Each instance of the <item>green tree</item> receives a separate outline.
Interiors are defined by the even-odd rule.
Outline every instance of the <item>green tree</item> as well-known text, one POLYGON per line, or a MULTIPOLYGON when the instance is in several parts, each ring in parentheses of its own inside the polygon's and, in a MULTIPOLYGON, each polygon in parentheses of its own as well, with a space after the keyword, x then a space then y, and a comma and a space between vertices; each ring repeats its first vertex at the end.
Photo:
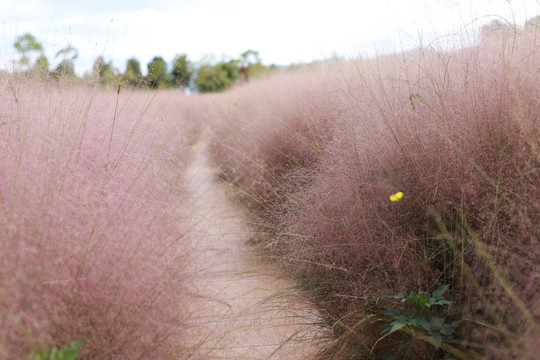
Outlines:
POLYGON ((251 49, 248 50, 241 54, 241 60, 245 62, 245 63, 249 65, 250 64, 257 63, 261 62, 260 55, 259 57, 259 52, 251 49))
POLYGON ((212 92, 216 92, 222 90, 223 86, 222 84, 226 83, 228 81, 227 77, 226 72, 222 71, 218 71, 215 67, 208 65, 203 65, 199 70, 197 76, 195 80, 195 84, 199 92, 203 93, 212 92))
POLYGON ((102 56, 100 56, 94 61, 93 72, 94 76, 95 76, 100 84, 105 85, 110 85, 116 83, 116 78, 112 64, 112 62, 106 62, 102 56))
POLYGON ((131 58, 127 60, 125 73, 123 75, 123 80, 128 84, 134 86, 140 86, 143 78, 141 68, 140 62, 135 58, 131 58))
POLYGON ((238 61, 236 60, 231 60, 227 62, 222 62, 218 64, 218 68, 223 69, 227 74, 227 76, 230 80, 230 85, 226 87, 228 87, 233 84, 239 78, 238 65, 238 61))
POLYGON ((187 55, 177 55, 173 61, 173 67, 171 71, 171 78, 173 86, 178 87, 188 87, 191 77, 193 73, 190 63, 187 59, 187 55))
POLYGON ((147 78, 148 85, 152 88, 159 88, 167 86, 171 82, 167 73, 167 65, 165 61, 164 61, 162 57, 156 56, 151 62, 147 64, 148 73, 147 78))
POLYGON ((267 66, 263 65, 258 51, 252 50, 251 49, 246 51, 240 55, 240 62, 242 67, 244 71, 245 80, 248 81, 250 76, 256 76, 263 73, 267 71, 267 66))
POLYGON ((32 69, 32 72, 39 77, 43 78, 47 78, 49 75, 49 62, 47 58, 44 54, 41 54, 36 61, 36 62, 32 69))
POLYGON ((253 64, 248 67, 248 73, 249 77, 256 77, 264 74, 269 72, 270 71, 268 67, 259 62, 254 64, 253 64))
POLYGON ((57 58, 61 57, 62 59, 60 63, 53 72, 56 77, 75 77, 74 65, 74 61, 78 56, 78 51, 72 45, 68 44, 65 48, 62 49, 57 52, 56 57, 57 58))
POLYGON ((232 86, 239 77, 238 68, 238 60, 231 60, 227 62, 221 62, 214 66, 206 65, 202 66, 195 81, 198 90, 203 93, 208 92, 217 92, 222 91, 232 86))
POLYGON ((30 64, 30 53, 35 52, 39 52, 37 53, 43 54, 43 47, 41 43, 37 41, 33 35, 29 33, 25 33, 25 34, 18 36, 14 44, 15 49, 19 52, 21 56, 18 61, 21 66, 25 67, 30 64))

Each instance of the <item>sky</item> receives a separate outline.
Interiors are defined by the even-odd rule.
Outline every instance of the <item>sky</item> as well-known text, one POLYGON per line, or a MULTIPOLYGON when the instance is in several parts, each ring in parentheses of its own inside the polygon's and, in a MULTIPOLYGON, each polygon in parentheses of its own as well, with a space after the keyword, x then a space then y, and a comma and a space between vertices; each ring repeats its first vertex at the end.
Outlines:
POLYGON ((169 64, 177 54, 186 54, 191 62, 208 62, 237 57, 249 48, 258 51, 264 64, 283 65, 329 59, 336 55, 348 58, 403 50, 425 45, 443 46, 459 38, 460 43, 471 41, 476 30, 483 25, 497 19, 521 25, 528 19, 540 15, 540 0, 334 0, 328 1, 306 0, 39 0, 0 0, 0 68, 12 70, 17 54, 12 46, 17 36, 30 31, 43 45, 46 54, 53 66, 61 60, 54 55, 69 43, 78 50, 79 56, 75 63, 76 72, 80 75, 90 70, 95 59, 101 55, 122 72, 127 59, 134 57, 140 61, 144 72, 147 63, 155 56, 162 56, 169 64))

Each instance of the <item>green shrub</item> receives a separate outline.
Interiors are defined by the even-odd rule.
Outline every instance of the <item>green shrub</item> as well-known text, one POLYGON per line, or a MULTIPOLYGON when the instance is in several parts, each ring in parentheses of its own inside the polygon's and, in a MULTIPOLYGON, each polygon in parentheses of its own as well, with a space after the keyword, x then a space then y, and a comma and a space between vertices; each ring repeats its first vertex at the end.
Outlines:
POLYGON ((42 350, 34 350, 32 356, 30 360, 76 360, 79 355, 80 349, 85 340, 76 340, 65 346, 59 349, 55 347, 48 351, 42 350))

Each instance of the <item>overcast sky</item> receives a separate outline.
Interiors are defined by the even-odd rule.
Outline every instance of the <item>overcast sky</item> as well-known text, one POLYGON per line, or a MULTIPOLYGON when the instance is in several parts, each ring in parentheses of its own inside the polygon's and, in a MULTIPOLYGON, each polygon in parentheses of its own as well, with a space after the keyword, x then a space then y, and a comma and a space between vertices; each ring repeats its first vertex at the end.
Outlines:
POLYGON ((0 0, 0 68, 10 68, 16 54, 12 46, 16 37, 26 32, 32 33, 44 46, 50 62, 56 64, 55 54, 69 43, 79 50, 79 57, 76 62, 76 71, 80 74, 90 69, 96 57, 102 55, 123 71, 127 58, 137 57, 145 70, 148 62, 156 55, 161 56, 169 63, 176 54, 187 54, 190 61, 198 61, 211 55, 219 60, 223 56, 237 57, 247 49, 258 50, 265 64, 288 64, 329 58, 336 54, 342 56, 371 55, 375 46, 380 53, 418 46, 420 37, 425 45, 438 36, 449 34, 464 28, 460 35, 473 34, 475 28, 500 17, 519 24, 539 14, 540 0, 333 0, 327 1, 305 0, 56 0, 0 0))

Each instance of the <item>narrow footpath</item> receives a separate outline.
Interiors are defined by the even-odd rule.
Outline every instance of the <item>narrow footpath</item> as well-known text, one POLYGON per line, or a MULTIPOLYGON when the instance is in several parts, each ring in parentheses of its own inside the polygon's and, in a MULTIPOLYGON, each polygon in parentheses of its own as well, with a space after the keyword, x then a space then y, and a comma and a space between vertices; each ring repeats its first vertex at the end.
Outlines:
POLYGON ((328 340, 328 333, 314 307, 299 296, 292 283, 280 276, 278 269, 260 260, 247 243, 250 236, 250 230, 241 211, 228 201, 226 186, 216 180, 217 169, 212 166, 205 146, 201 143, 197 148, 193 161, 187 172, 191 203, 193 227, 190 231, 190 257, 187 267, 189 296, 185 299, 190 312, 187 337, 191 343, 186 346, 196 349, 193 354, 193 359, 278 359, 289 360, 313 359, 315 355, 328 340))

